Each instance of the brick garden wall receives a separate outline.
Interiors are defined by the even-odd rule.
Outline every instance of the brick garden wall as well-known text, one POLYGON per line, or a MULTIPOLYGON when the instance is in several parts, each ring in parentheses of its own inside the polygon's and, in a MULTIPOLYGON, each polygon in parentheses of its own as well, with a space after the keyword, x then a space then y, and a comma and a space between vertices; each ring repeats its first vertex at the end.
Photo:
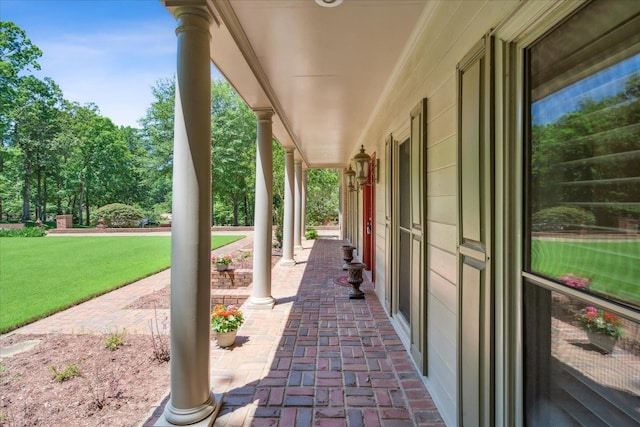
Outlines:
POLYGON ((252 269, 234 269, 232 268, 226 271, 219 272, 214 269, 211 273, 211 301, 212 305, 219 304, 227 305, 231 304, 239 306, 243 304, 249 297, 251 293, 250 285, 252 284, 253 274, 252 269))
POLYGON ((252 280, 252 269, 236 269, 230 268, 228 271, 219 272, 213 269, 211 273, 211 286, 212 290, 217 289, 232 289, 251 286, 252 280))

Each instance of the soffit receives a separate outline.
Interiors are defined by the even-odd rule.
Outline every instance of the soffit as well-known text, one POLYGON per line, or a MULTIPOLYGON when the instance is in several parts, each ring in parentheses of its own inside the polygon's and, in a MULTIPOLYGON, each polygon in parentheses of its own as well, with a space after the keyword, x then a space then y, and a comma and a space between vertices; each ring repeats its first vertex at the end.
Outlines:
POLYGON ((219 22, 212 26, 211 59, 217 67, 251 108, 273 107, 276 112, 274 119, 274 135, 283 147, 295 147, 308 167, 344 167, 357 150, 360 139, 387 85, 399 63, 427 5, 428 0, 346 0, 339 6, 332 8, 321 7, 313 0, 218 0, 211 3, 219 22))

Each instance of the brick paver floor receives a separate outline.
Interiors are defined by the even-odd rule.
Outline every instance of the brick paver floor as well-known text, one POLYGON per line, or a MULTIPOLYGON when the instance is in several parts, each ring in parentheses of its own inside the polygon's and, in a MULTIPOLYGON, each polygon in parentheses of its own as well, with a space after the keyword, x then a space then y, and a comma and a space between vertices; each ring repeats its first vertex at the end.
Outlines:
POLYGON ((214 426, 367 426, 444 426, 443 422, 430 396, 369 283, 365 283, 366 300, 352 300, 348 298, 349 288, 334 284, 334 278, 347 274, 342 269, 341 241, 322 239, 314 242, 303 242, 305 248, 296 254, 297 266, 275 266, 272 278, 272 294, 278 302, 273 310, 265 311, 242 307, 247 319, 240 329, 235 346, 225 350, 216 347, 213 341, 211 349, 211 385, 216 393, 224 393, 223 406, 214 426))

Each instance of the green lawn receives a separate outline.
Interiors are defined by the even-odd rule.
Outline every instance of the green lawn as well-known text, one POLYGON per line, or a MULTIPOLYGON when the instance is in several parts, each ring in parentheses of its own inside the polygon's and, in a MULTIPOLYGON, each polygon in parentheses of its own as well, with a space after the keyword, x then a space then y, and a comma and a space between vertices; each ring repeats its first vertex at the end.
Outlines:
MULTIPOLYGON (((171 236, 84 236, 78 237, 22 238, 0 238, 0 334, 63 309, 165 269, 170 266, 171 236)), ((220 247, 240 239, 244 236, 212 236, 212 248, 220 247)))
POLYGON ((631 241, 583 240, 568 241, 550 240, 533 240, 532 245, 532 269, 553 278, 569 273, 582 277, 588 277, 592 279, 590 287, 593 291, 611 296, 631 303, 640 306, 640 240, 631 241))

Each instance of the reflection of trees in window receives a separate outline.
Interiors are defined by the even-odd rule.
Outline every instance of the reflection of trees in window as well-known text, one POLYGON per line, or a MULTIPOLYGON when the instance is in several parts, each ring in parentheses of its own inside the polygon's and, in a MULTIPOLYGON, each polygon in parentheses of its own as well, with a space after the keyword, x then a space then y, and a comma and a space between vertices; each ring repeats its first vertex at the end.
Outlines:
MULTIPOLYGON (((554 122, 544 125, 532 126, 532 213, 547 208, 562 205, 577 206, 591 211, 595 215, 597 227, 616 227, 619 217, 640 218, 640 71, 636 71, 627 78, 624 88, 618 93, 598 100, 586 97, 578 102, 578 108, 574 111, 566 113, 554 122)), ((576 86, 583 84, 579 81, 576 86)))

